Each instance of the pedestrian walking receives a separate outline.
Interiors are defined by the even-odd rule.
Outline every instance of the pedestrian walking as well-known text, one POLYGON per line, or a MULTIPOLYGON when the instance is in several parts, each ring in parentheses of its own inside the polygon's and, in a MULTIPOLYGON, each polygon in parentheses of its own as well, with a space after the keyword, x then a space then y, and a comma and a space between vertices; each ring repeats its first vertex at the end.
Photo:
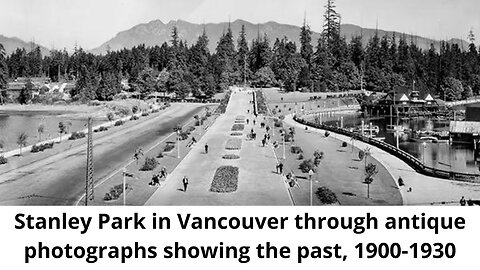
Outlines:
POLYGON ((249 119, 246 119, 247 126, 249 123, 249 119))
POLYGON ((187 188, 189 183, 189 179, 185 176, 184 175, 183 181, 182 179, 184 189, 183 190, 185 193, 187 190, 187 188))
POLYGON ((166 178, 167 176, 167 172, 166 167, 162 167, 161 172, 161 177, 166 178))
POLYGON ((460 200, 460 204, 461 206, 465 206, 466 204, 466 200, 463 195, 460 200))
POLYGON ((267 134, 267 141, 271 140, 270 139, 270 134, 267 134))
POLYGON ((256 121, 257 120, 253 119, 253 125, 255 125, 256 121))
POLYGON ((265 137, 263 140, 262 138, 262 144, 264 148, 266 143, 265 137))
POLYGON ((208 144, 205 144, 204 149, 205 147, 205 154, 208 154, 208 144))
POLYGON ((309 177, 309 181, 312 181, 312 177, 314 173, 312 169, 310 169, 308 173, 309 177))
POLYGON ((283 174, 283 163, 280 162, 278 165, 279 169, 279 173, 282 174, 283 174))

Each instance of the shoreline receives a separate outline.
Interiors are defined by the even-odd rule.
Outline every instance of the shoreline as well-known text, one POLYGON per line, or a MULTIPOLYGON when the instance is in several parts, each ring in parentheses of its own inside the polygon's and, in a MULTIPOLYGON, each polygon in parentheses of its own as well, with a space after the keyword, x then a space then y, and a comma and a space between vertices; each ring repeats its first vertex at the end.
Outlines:
MULTIPOLYGON (((474 183, 461 182, 453 180, 441 179, 423 175, 418 173, 407 164, 398 158, 372 145, 359 141, 355 141, 355 147, 360 148, 370 147, 372 153, 370 157, 375 159, 382 164, 393 178, 396 186, 398 187, 402 197, 403 205, 435 205, 458 204, 459 199, 463 196, 468 199, 475 199, 480 198, 480 184, 474 183), (401 176, 405 183, 404 187, 399 187, 397 179, 401 176), (409 187, 413 188, 411 192, 407 192, 409 187)), ((285 117, 285 121, 300 128, 305 126, 293 120, 292 114, 285 117)), ((351 145, 351 140, 347 136, 335 133, 335 138, 339 140, 351 145)), ((309 130, 314 130, 318 132, 324 132, 323 130, 309 127, 309 130)))

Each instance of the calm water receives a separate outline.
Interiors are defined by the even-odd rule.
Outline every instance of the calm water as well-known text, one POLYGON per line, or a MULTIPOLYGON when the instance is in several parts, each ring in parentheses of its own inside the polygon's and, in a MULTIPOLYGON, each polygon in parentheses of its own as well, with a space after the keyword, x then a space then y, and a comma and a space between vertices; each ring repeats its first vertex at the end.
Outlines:
MULTIPOLYGON (((38 128, 40 124, 44 124, 44 131, 41 137, 42 140, 58 137, 59 136, 58 129, 58 123, 63 122, 67 127, 69 132, 72 132, 84 129, 86 126, 86 120, 78 119, 73 119, 61 116, 66 112, 10 112, 0 111, 0 138, 4 143, 4 147, 3 151, 6 151, 18 148, 16 142, 18 135, 22 132, 26 132, 28 136, 27 144, 33 144, 39 141, 40 139, 38 132, 38 128)), ((94 125, 104 121, 95 120, 94 125)))
MULTIPOLYGON (((400 140, 399 147, 409 153, 416 157, 427 165, 436 168, 446 170, 452 170, 461 172, 480 173, 480 165, 474 160, 473 145, 455 144, 449 144, 445 142, 432 143, 427 142, 425 146, 420 142, 412 142, 408 136, 403 136, 400 140)), ((379 127, 380 131, 378 137, 384 137, 386 142, 395 145, 396 141, 392 135, 386 133, 386 126, 391 124, 390 119, 363 119, 360 114, 350 114, 346 115, 338 114, 325 117, 323 121, 332 125, 340 125, 341 117, 343 115, 344 127, 351 128, 361 125, 361 121, 364 120, 365 124, 371 122, 379 127)), ((413 130, 418 130, 437 131, 448 130, 449 122, 445 121, 438 121, 413 119, 409 120, 399 120, 398 124, 413 130)), ((394 125, 398 122, 394 119, 392 121, 394 125)))

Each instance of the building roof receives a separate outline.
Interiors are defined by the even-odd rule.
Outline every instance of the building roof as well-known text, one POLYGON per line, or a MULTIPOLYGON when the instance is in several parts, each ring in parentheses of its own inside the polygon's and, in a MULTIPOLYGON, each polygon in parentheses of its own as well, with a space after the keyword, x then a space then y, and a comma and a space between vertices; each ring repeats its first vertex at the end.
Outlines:
POLYGON ((450 132, 452 133, 473 134, 480 134, 480 122, 474 121, 450 121, 450 132))

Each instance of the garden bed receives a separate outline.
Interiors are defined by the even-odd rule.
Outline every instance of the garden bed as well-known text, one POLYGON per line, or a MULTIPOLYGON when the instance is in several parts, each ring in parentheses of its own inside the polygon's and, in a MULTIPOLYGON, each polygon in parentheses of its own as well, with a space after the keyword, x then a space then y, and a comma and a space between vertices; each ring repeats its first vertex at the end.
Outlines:
POLYGON ((224 159, 231 160, 235 159, 239 159, 240 157, 240 156, 233 154, 226 154, 221 157, 224 159))
POLYGON ((243 131, 245 127, 243 124, 234 124, 231 129, 231 131, 243 131))
POLYGON ((229 135, 234 136, 241 136, 244 134, 241 132, 233 132, 229 135))
POLYGON ((238 180, 239 168, 232 166, 221 166, 216 170, 211 186, 210 191, 220 193, 228 193, 236 191, 238 187, 238 180))
POLYGON ((227 140, 225 147, 225 149, 230 150, 240 150, 242 145, 242 140, 239 138, 231 138, 227 140))
MULTIPOLYGON (((123 184, 119 184, 111 188, 109 192, 105 194, 104 199, 104 201, 112 201, 116 200, 122 195, 124 191, 123 188, 123 184)), ((126 191, 129 187, 128 183, 125 187, 125 189, 126 191)))

